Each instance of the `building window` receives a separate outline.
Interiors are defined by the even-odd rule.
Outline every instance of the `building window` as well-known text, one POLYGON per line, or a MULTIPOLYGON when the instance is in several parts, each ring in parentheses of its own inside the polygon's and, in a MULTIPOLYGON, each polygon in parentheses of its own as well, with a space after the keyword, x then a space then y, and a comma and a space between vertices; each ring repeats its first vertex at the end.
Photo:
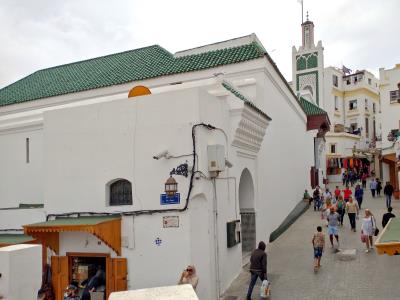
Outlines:
POLYGON ((377 104, 373 103, 373 113, 376 113, 376 105, 377 104))
POLYGON ((335 152, 336 154, 336 144, 331 144, 330 147, 330 153, 334 154, 335 152))
POLYGON ((376 141, 376 122, 374 118, 373 121, 373 137, 376 141))
POLYGON ((400 103, 400 90, 393 90, 395 91, 390 91, 390 103, 400 103))
POLYGON ((111 183, 110 187, 109 200, 109 205, 111 206, 122 205, 132 205, 132 187, 131 183, 127 180, 123 179, 121 179, 111 183))
POLYGON ((26 163, 30 163, 30 139, 28 138, 26 138, 26 163))
POLYGON ((365 99, 365 110, 368 111, 368 99, 365 99))
POLYGON ((349 101, 349 110, 353 110, 357 109, 357 100, 353 100, 349 101))
POLYGON ((338 87, 338 76, 337 75, 333 75, 332 80, 333 78, 333 85, 336 87, 338 87))
POLYGON ((339 103, 338 98, 339 97, 335 96, 334 97, 335 111, 339 111, 339 103))
POLYGON ((350 133, 357 134, 358 134, 358 127, 357 123, 351 123, 350 126, 350 133))
POLYGON ((369 132, 369 119, 367 118, 365 118, 365 129, 366 135, 368 138, 369 132))
POLYGON ((371 78, 368 78, 368 83, 370 86, 372 82, 371 78))

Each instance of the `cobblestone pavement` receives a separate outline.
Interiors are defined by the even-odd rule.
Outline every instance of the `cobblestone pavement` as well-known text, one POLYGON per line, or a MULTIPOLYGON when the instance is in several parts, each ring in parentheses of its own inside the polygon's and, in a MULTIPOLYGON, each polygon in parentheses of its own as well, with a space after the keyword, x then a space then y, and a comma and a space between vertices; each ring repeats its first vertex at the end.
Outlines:
MULTIPOLYGON (((312 206, 281 236, 267 247, 268 259, 268 277, 272 284, 272 290, 270 299, 278 300, 311 299, 346 299, 350 300, 363 299, 400 299, 400 256, 377 255, 376 250, 365 254, 365 245, 360 242, 360 221, 357 220, 357 232, 351 232, 349 221, 346 214, 344 225, 339 231, 340 249, 356 249, 356 259, 349 261, 340 261, 333 248, 331 250, 326 226, 322 227, 326 235, 326 248, 321 261, 322 266, 318 273, 313 272, 313 254, 311 240, 317 225, 324 225, 324 221, 320 217, 320 213, 314 212, 312 206)), ((224 299, 229 300, 240 300, 245 298, 249 281, 249 273, 245 268, 228 290, 224 299)), ((381 219, 386 210, 384 197, 372 198, 370 191, 365 190, 362 208, 369 208, 376 217, 379 229, 382 230, 381 219)), ((392 199, 393 213, 400 218, 400 202, 392 199)), ((260 299, 259 294, 260 281, 259 280, 253 292, 253 299, 260 299)))

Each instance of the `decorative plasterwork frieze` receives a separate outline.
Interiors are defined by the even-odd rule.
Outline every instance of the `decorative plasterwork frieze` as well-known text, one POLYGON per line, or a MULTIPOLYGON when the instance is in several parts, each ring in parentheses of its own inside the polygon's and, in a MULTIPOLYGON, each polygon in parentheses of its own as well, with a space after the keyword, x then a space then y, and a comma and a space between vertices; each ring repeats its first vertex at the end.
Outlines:
POLYGON ((232 145, 237 147, 257 154, 259 151, 265 135, 266 129, 268 125, 270 120, 268 119, 260 113, 254 110, 250 105, 244 104, 241 110, 240 119, 234 134, 232 145))

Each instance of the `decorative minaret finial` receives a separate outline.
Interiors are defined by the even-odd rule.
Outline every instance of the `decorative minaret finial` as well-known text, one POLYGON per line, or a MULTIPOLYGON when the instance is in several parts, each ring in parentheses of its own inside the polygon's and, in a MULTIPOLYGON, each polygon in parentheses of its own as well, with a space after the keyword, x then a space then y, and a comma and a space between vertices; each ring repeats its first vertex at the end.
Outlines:
POLYGON ((307 10, 306 17, 307 21, 309 21, 309 12, 307 10))

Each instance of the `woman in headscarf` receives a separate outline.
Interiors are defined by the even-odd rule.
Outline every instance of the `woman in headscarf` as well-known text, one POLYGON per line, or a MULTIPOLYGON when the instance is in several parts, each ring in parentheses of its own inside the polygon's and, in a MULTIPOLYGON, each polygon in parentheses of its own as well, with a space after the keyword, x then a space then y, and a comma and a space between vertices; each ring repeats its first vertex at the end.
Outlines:
POLYGON ((105 281, 105 274, 103 270, 99 269, 98 269, 96 273, 88 282, 85 287, 83 291, 82 298, 82 300, 89 300, 91 299, 90 294, 90 292, 94 292, 100 286, 104 285, 105 281))
POLYGON ((196 273, 196 269, 195 269, 194 265, 188 265, 187 267, 182 273, 179 281, 178 284, 191 284, 194 290, 195 290, 198 284, 199 279, 196 273))

